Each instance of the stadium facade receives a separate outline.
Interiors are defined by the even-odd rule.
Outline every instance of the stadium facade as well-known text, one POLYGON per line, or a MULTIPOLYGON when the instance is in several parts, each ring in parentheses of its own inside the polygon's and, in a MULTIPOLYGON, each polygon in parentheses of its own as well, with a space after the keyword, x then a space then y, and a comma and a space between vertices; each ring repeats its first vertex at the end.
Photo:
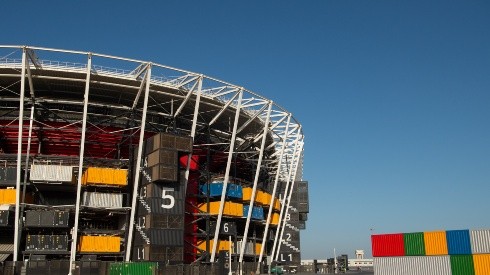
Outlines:
POLYGON ((159 262, 168 265, 188 265, 230 260, 239 267, 248 264, 253 271, 271 259, 292 266, 301 264, 299 229, 304 229, 308 211, 308 183, 302 179, 304 137, 301 125, 289 112, 272 101, 244 88, 203 75, 150 62, 86 52, 23 46, 0 46, 0 261, 69 261, 70 273, 83 260, 118 262, 159 262))

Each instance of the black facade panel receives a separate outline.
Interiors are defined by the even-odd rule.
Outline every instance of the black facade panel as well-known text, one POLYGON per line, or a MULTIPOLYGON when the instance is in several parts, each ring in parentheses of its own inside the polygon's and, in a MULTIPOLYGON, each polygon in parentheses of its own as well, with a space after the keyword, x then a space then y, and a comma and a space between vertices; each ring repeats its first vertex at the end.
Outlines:
POLYGON ((14 213, 13 211, 5 210, 0 210, 0 227, 9 227, 13 225, 13 221, 14 213))
POLYGON ((184 230, 184 215, 157 214, 148 214, 146 215, 138 216, 136 220, 138 225, 139 226, 144 229, 147 228, 174 229, 179 229, 184 230))
POLYGON ((28 235, 26 238, 26 247, 25 251, 31 252, 50 251, 68 251, 68 235, 28 235))
POLYGON ((161 198, 148 198, 144 199, 140 198, 138 201, 138 215, 157 214, 161 214, 184 215, 185 205, 185 201, 181 200, 166 198, 165 199, 161 198))
POLYGON ((144 185, 148 184, 152 182, 174 182, 178 181, 178 167, 174 166, 154 165, 156 166, 142 168, 141 174, 140 176, 142 184, 144 185))
POLYGON ((170 264, 179 264, 183 262, 184 251, 183 247, 170 247, 158 245, 143 245, 139 246, 133 246, 132 261, 155 261, 164 262, 170 264))
POLYGON ((307 221, 308 219, 308 214, 306 213, 300 212, 299 215, 299 221, 307 221))
POLYGON ((169 195, 177 199, 185 199, 184 186, 177 182, 172 182, 170 183, 150 183, 146 185, 141 187, 140 192, 140 196, 144 198, 164 198, 169 195))
POLYGON ((301 263, 301 256, 300 252, 286 252, 280 251, 279 255, 278 256, 278 260, 280 263, 289 265, 296 264, 299 266, 301 263))
MULTIPOLYGON (((237 232, 237 227, 235 222, 226 221, 222 221, 221 223, 220 230, 220 234, 227 235, 235 235, 237 232)), ((216 229, 216 221, 211 221, 210 224, 210 232, 214 232, 216 229)))
POLYGON ((170 247, 179 246, 184 246, 184 231, 176 229, 140 229, 135 231, 135 238, 134 245, 141 246, 146 244, 155 245, 162 245, 170 247))
POLYGON ((55 210, 47 211, 36 211, 30 210, 26 211, 25 218, 25 227, 61 228, 68 228, 69 224, 68 225, 69 219, 69 212, 65 211, 53 211, 55 210))
MULTIPOLYGON (((8 185, 12 184, 15 185, 16 181, 16 167, 0 167, 0 184, 8 185)), ((23 180, 23 176, 24 174, 21 170, 21 181, 23 180)))

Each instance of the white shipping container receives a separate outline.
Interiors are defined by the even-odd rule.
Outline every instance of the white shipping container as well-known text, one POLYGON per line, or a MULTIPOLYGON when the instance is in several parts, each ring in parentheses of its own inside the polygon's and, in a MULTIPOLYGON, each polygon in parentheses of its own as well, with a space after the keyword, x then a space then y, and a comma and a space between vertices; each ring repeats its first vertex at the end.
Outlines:
POLYGON ((450 260, 450 256, 408 256, 406 257, 374 257, 374 274, 377 275, 452 275, 450 260))
POLYGON ((53 165, 48 165, 32 164, 30 171, 30 181, 55 182, 72 182, 73 176, 73 166, 53 165))
POLYGON ((123 194, 117 193, 110 193, 90 192, 84 192, 82 198, 82 205, 91 207, 110 208, 119 208, 123 207, 123 194))
POLYGON ((488 229, 483 229, 481 230, 470 230, 470 240, 471 244, 472 254, 489 254, 490 252, 490 230, 488 229))
MULTIPOLYGON (((253 242, 250 241, 245 244, 244 256, 245 255, 250 255, 254 254, 255 251, 253 242)), ((237 242, 237 248, 234 252, 232 249, 232 253, 237 254, 238 254, 241 252, 242 242, 243 241, 239 240, 237 242)))

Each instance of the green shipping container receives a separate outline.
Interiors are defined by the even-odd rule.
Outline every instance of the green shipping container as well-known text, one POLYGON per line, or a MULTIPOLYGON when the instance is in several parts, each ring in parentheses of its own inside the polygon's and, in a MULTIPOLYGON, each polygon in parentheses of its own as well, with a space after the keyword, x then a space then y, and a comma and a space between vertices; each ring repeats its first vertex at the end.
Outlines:
POLYGON ((423 232, 419 232, 415 233, 407 233, 403 234, 404 239, 405 253, 406 256, 424 256, 425 254, 424 236, 423 232))
POLYGON ((473 260, 473 256, 471 255, 451 255, 450 258, 451 265, 452 275, 475 275, 473 260))
POLYGON ((151 262, 127 262, 123 263, 110 263, 110 275, 156 275, 158 267, 157 263, 151 262))

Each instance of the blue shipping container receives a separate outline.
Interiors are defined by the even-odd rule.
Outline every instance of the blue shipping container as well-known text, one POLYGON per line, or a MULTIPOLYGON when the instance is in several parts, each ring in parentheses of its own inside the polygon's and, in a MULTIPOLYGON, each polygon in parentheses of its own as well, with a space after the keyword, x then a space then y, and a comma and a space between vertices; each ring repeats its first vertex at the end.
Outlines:
MULTIPOLYGON (((241 185, 234 184, 230 182, 227 186, 227 190, 226 195, 228 197, 241 199, 243 196, 243 189, 241 185)), ((209 196, 212 197, 221 196, 224 184, 222 183, 211 183, 209 186, 210 192, 209 196)), ((207 184, 200 185, 200 192, 203 194, 207 194, 207 186, 207 184)))
POLYGON ((449 255, 468 255, 472 254, 471 246, 470 241, 469 230, 447 230, 446 233, 448 252, 449 255))
MULTIPOLYGON (((252 210, 252 213, 251 218, 254 219, 263 220, 264 218, 264 212, 263 208, 258 206, 254 206, 252 210)), ((244 205, 243 207, 244 217, 247 217, 249 208, 249 205, 244 205)))

